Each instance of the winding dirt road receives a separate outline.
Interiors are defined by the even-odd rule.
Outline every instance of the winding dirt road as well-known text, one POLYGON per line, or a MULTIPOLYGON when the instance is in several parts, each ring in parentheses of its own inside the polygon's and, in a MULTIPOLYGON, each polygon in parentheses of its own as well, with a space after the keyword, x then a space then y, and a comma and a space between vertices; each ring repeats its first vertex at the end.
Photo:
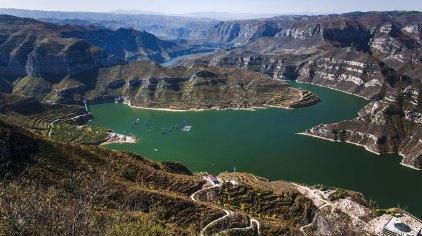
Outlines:
MULTIPOLYGON (((225 215, 207 224, 200 232, 200 236, 204 236, 207 229, 216 223, 223 220, 233 214, 231 211, 223 208, 218 208, 225 212, 225 215)), ((242 228, 233 228, 222 231, 220 233, 228 231, 239 230, 248 230, 252 228, 254 223, 255 225, 256 223, 258 235, 260 235, 260 224, 258 220, 251 218, 250 219, 250 224, 248 227, 242 228)), ((219 185, 215 185, 215 186, 204 188, 197 191, 190 195, 191 200, 195 202, 200 202, 194 197, 198 194, 205 191, 219 187, 219 185)))

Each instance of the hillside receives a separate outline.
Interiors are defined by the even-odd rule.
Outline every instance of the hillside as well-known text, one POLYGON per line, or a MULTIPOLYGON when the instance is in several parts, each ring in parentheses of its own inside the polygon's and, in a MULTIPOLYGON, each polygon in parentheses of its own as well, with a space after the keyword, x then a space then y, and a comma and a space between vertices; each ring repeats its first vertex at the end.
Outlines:
POLYGON ((224 173, 218 176, 221 184, 213 185, 205 179, 201 173, 193 174, 181 164, 168 161, 155 163, 143 157, 126 152, 114 151, 94 146, 83 146, 56 142, 0 120, 1 199, 0 212, 4 217, 0 221, 1 234, 11 235, 20 234, 37 234, 72 235, 76 234, 95 235, 141 235, 146 232, 156 235, 212 235, 216 233, 227 235, 299 235, 301 231, 311 235, 343 234, 348 235, 379 235, 385 224, 392 217, 388 214, 406 213, 399 209, 378 209, 373 203, 365 201, 361 194, 345 190, 320 186, 309 187, 281 181, 270 182, 265 179, 248 174, 236 173, 224 173), (354 210, 350 212, 350 205, 354 210))
MULTIPOLYGON (((30 232, 42 234, 46 232, 68 234, 70 227, 75 226, 80 234, 105 234, 117 231, 117 235, 123 235, 129 231, 145 227, 152 233, 155 229, 158 235, 187 233, 194 236, 204 225, 221 216, 223 212, 213 204, 192 201, 188 196, 199 189, 205 183, 199 175, 193 175, 182 166, 171 162, 154 163, 144 158, 130 153, 113 151, 101 148, 58 143, 51 141, 12 125, 0 121, 2 173, 2 186, 2 202, 0 209, 7 217, 7 221, 1 221, 3 233, 10 234, 30 232), (76 212, 80 214, 72 221, 67 221, 65 217, 73 217, 76 212), (48 212, 56 214, 57 218, 43 216, 48 212), (36 194, 36 198, 27 198, 26 194, 36 194), (18 226, 16 219, 22 219, 18 226)), ((280 198, 286 198, 292 194, 297 199, 293 202, 286 201, 285 208, 280 208, 277 214, 296 214, 294 218, 285 217, 279 218, 281 229, 295 233, 297 224, 303 224, 311 212, 305 213, 312 208, 310 202, 293 189, 285 188, 286 195, 273 194, 280 198), (296 209, 293 213, 289 206, 296 209)), ((239 215, 248 216, 239 210, 239 215)))
POLYGON ((223 69, 216 67, 191 67, 165 68, 153 63, 133 63, 104 69, 99 70, 97 83, 94 90, 88 92, 86 96, 87 100, 94 103, 99 102, 122 101, 134 106, 153 108, 169 108, 178 110, 199 109, 247 109, 265 107, 291 107, 308 106, 318 102, 319 98, 311 93, 293 88, 282 82, 261 74, 241 69, 223 69))
POLYGON ((170 68, 163 67, 155 63, 141 62, 132 62, 128 64, 96 69, 69 76, 57 82, 50 82, 43 78, 26 76, 14 82, 12 93, 28 96, 33 96, 40 102, 52 104, 66 104, 81 105, 84 100, 90 103, 119 102, 131 103, 129 105, 151 108, 174 109, 178 110, 201 109, 248 109, 270 107, 295 108, 313 105, 319 102, 319 98, 312 93, 294 88, 281 81, 273 79, 268 76, 242 69, 227 69, 215 67, 206 67, 202 66, 170 68))

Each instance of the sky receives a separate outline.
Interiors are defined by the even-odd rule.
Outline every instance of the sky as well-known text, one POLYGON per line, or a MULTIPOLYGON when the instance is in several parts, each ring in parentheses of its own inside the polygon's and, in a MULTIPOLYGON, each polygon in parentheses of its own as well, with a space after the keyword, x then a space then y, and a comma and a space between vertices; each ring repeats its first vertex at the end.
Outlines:
POLYGON ((41 10, 75 11, 105 12, 119 9, 128 10, 134 9, 144 11, 148 11, 169 14, 181 14, 193 12, 215 12, 242 13, 254 13, 258 14, 267 13, 287 14, 298 13, 341 13, 355 11, 373 11, 396 10, 413 10, 422 11, 422 0, 320 0, 112 0, 114 1, 106 0, 0 0, 0 8, 15 8, 41 10))

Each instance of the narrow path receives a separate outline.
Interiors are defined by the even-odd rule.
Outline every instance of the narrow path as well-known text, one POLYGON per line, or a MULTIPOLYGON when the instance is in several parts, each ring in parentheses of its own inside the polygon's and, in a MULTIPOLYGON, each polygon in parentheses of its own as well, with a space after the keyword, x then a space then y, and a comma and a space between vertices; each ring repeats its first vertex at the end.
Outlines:
MULTIPOLYGON (((323 205, 318 208, 319 209, 321 209, 327 206, 331 206, 331 212, 329 213, 333 213, 335 209, 335 206, 330 202, 322 198, 316 194, 315 193, 313 190, 308 187, 294 183, 291 183, 297 187, 300 187, 304 189, 309 193, 315 198, 324 203, 323 205)), ((304 226, 300 227, 300 231, 306 236, 307 236, 306 231, 305 233, 304 229, 313 225, 314 223, 314 219, 312 219, 312 222, 304 226)))
POLYGON ((224 216, 213 221, 206 225, 200 232, 200 236, 204 236, 205 231, 211 226, 216 223, 223 220, 231 215, 231 212, 227 210, 223 209, 222 209, 225 213, 225 215, 224 216))
MULTIPOLYGON (((225 209, 220 208, 225 212, 225 215, 209 223, 200 231, 200 235, 203 236, 204 236, 204 232, 212 225, 222 220, 231 215, 231 212, 225 209)), ((201 189, 193 193, 190 197, 194 202, 198 202, 199 201, 195 198, 195 194, 196 195, 202 192, 215 188, 220 187, 217 185, 215 186, 210 187, 202 189, 201 189)))
POLYGON ((259 221, 255 220, 257 219, 251 218, 249 220, 249 225, 248 227, 240 228, 233 228, 227 229, 223 231, 220 232, 220 233, 233 231, 238 230, 248 230, 252 229, 253 225, 256 224, 257 228, 257 232, 259 236, 260 234, 260 225, 259 221))
POLYGON ((48 137, 51 138, 51 135, 53 131, 54 125, 56 123, 61 120, 63 119, 57 119, 53 121, 50 123, 50 125, 51 127, 48 134, 48 137))
MULTIPOLYGON (((306 236, 307 236, 306 231, 305 233, 304 229, 313 225, 314 223, 314 219, 311 223, 304 226, 300 227, 300 231, 306 236)), ((321 209, 327 206, 331 206, 332 208, 331 214, 333 212, 334 208, 334 206, 333 205, 325 204, 323 205, 317 209, 321 209)))
MULTIPOLYGON (((233 214, 232 213, 230 210, 229 210, 222 208, 218 208, 225 212, 225 215, 207 224, 200 232, 200 236, 204 236, 205 231, 211 226, 216 223, 222 220, 223 220, 233 214)), ((260 224, 258 220, 251 218, 250 219, 250 225, 247 227, 243 228, 239 228, 227 229, 223 231, 219 232, 221 233, 222 232, 234 230, 245 230, 250 229, 253 227, 253 223, 255 223, 257 226, 258 235, 260 235, 260 224)), ((190 198, 195 202, 199 202, 195 197, 196 195, 200 193, 214 188, 218 188, 220 186, 218 185, 214 186, 201 189, 197 191, 190 195, 190 198)))

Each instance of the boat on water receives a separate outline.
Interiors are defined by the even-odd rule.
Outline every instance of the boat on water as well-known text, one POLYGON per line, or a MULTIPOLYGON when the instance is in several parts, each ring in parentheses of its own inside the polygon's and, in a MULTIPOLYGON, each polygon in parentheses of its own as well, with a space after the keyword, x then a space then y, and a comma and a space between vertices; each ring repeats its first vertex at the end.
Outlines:
POLYGON ((153 150, 156 152, 158 152, 158 149, 154 148, 153 150))
POLYGON ((191 130, 192 126, 186 126, 180 130, 184 131, 182 132, 189 132, 191 130))

